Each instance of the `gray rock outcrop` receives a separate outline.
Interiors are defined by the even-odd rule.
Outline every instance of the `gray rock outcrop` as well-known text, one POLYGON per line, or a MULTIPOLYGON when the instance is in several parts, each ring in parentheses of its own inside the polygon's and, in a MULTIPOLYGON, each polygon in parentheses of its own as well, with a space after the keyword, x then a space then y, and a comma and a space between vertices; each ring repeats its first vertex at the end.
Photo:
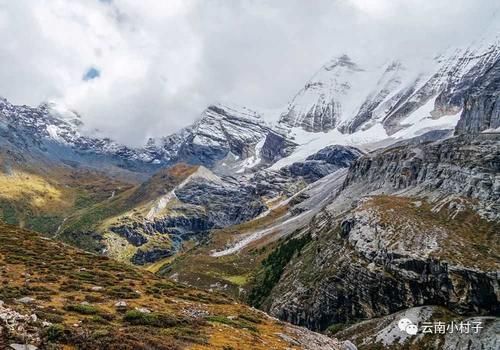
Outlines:
POLYGON ((497 60, 495 63, 483 76, 479 77, 474 85, 468 93, 464 103, 464 108, 456 128, 456 134, 473 133, 481 132, 487 130, 492 130, 500 128, 500 60, 497 60))
POLYGON ((280 169, 280 173, 285 176, 298 177, 302 177, 309 183, 315 182, 321 178, 342 168, 347 168, 364 153, 353 147, 337 145, 333 145, 331 146, 327 146, 316 153, 306 158, 306 160, 302 162, 296 162, 280 169))

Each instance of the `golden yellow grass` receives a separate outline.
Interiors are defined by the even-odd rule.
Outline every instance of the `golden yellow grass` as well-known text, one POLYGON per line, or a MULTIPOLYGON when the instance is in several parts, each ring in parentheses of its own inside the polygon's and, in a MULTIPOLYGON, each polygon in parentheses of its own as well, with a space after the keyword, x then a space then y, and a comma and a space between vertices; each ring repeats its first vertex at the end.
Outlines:
POLYGON ((51 321, 62 325, 73 336, 60 340, 66 349, 78 348, 93 339, 79 338, 78 334, 106 334, 102 341, 116 341, 122 344, 135 344, 137 349, 144 349, 172 343, 174 349, 189 347, 193 349, 287 349, 294 347, 280 338, 276 333, 287 333, 286 326, 226 296, 180 285, 158 277, 151 273, 99 256, 84 252, 58 242, 43 238, 32 232, 0 223, 0 297, 8 306, 26 314, 37 312, 41 320, 57 317, 59 321, 51 321), (115 310, 114 303, 125 298, 130 308, 145 307, 155 312, 177 320, 173 325, 158 325, 146 327, 129 323, 124 316, 115 310), (96 316, 69 309, 68 305, 81 305, 85 300, 99 312, 96 316), (29 295, 36 299, 36 304, 41 307, 34 310, 33 306, 16 303, 15 299, 29 295), (204 311, 205 315, 192 317, 187 315, 194 310, 204 311), (100 315, 110 317, 103 320, 100 315), (95 286, 103 287, 96 291, 95 286))
POLYGON ((47 180, 40 176, 21 171, 14 171, 9 174, 0 174, 0 197, 8 200, 17 201, 29 201, 29 204, 34 208, 48 212, 53 212, 70 207, 73 201, 73 196, 67 191, 58 186, 51 183, 47 180))

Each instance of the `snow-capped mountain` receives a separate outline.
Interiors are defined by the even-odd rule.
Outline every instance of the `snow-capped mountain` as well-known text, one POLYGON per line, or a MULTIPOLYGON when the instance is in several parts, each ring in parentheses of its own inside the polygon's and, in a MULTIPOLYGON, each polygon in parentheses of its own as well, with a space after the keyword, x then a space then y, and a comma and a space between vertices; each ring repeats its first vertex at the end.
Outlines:
POLYGON ((466 98, 476 82, 491 69, 500 58, 500 32, 494 28, 481 39, 467 46, 458 48, 450 48, 432 58, 410 59, 395 59, 382 64, 356 62, 347 55, 332 59, 317 72, 296 95, 280 118, 278 124, 279 128, 286 131, 287 137, 299 145, 289 159, 284 159, 273 166, 278 168, 297 160, 303 160, 309 155, 330 144, 342 144, 358 146, 369 150, 380 145, 380 142, 388 142, 415 137, 433 130, 453 130, 458 121, 466 98))
POLYGON ((484 74, 500 57, 500 36, 496 34, 485 38, 465 48, 453 48, 431 59, 422 59, 415 62, 406 62, 402 60, 394 60, 381 65, 359 64, 346 55, 336 58, 325 64, 297 94, 281 117, 279 123, 290 128, 301 128, 309 132, 327 132, 334 129, 351 134, 371 127, 378 122, 382 124, 388 135, 392 135, 409 125, 403 120, 435 97, 433 119, 448 115, 456 114, 462 107, 464 95, 475 79, 484 74))
POLYGON ((78 114, 54 103, 43 104, 38 107, 16 106, 0 98, 0 124, 3 137, 0 142, 13 145, 15 149, 30 149, 59 160, 83 163, 111 163, 116 166, 141 173, 150 173, 160 168, 181 162, 202 165, 223 173, 238 173, 265 166, 272 166, 275 170, 301 160, 329 145, 337 144, 354 146, 366 150, 422 135, 430 131, 454 129, 460 118, 465 100, 482 78, 500 59, 500 32, 494 28, 480 40, 462 48, 450 48, 432 58, 412 59, 394 59, 382 64, 368 62, 358 63, 346 55, 331 60, 320 69, 296 95, 278 120, 247 108, 220 104, 209 106, 195 123, 171 135, 149 140, 144 147, 134 148, 119 144, 108 138, 89 136, 82 132, 82 120, 78 114))
POLYGON ((1 136, 0 140, 2 144, 15 150, 45 156, 50 159, 66 161, 89 162, 95 162, 100 159, 113 158, 116 164, 122 166, 127 162, 148 165, 160 164, 158 160, 162 155, 155 150, 149 149, 134 149, 117 143, 108 138, 100 138, 83 135, 80 131, 83 123, 79 115, 55 103, 44 103, 37 107, 22 106, 11 104, 5 99, 0 99, 0 130, 1 136))
POLYGON ((291 128, 298 127, 310 132, 326 132, 335 128, 341 123, 343 117, 353 113, 357 103, 359 103, 358 99, 350 90, 357 90, 362 86, 367 84, 363 80, 373 80, 365 73, 366 71, 353 62, 346 54, 325 64, 298 93, 290 104, 286 113, 281 116, 280 123, 291 128), (348 100, 353 98, 353 102, 348 100))
POLYGON ((270 129, 259 114, 246 108, 220 105, 209 106, 194 124, 174 134, 158 139, 149 139, 144 147, 134 148, 119 144, 108 138, 100 138, 86 135, 81 131, 85 125, 79 115, 59 104, 53 103, 45 103, 37 107, 21 106, 15 105, 2 98, 0 102, 0 142, 5 146, 15 150, 46 157, 52 160, 81 163, 85 165, 100 166, 110 164, 138 172, 149 173, 163 167, 179 162, 183 162, 214 167, 220 161, 228 157, 241 163, 248 159, 258 159, 259 152, 255 148, 259 142, 263 143, 270 129))
POLYGON ((156 141, 165 154, 169 153, 171 161, 199 164, 211 167, 217 166, 220 161, 224 160, 242 163, 249 159, 257 160, 259 153, 258 145, 263 143, 271 127, 265 122, 260 114, 247 108, 219 104, 210 106, 204 111, 197 122, 175 134, 160 139, 156 141))

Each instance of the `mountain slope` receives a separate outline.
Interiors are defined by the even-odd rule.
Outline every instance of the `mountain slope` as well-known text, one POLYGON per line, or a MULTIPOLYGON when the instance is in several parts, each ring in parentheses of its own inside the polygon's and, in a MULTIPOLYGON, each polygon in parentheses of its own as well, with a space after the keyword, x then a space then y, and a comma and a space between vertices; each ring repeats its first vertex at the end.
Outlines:
POLYGON ((181 248, 182 243, 192 238, 199 240, 210 230, 238 224, 251 219, 263 212, 266 208, 260 197, 256 193, 255 187, 248 183, 229 178, 221 178, 202 166, 194 166, 179 164, 158 172, 145 182, 102 202, 76 212, 68 218, 62 226, 58 237, 95 252, 103 252, 118 259, 143 265, 152 263, 175 254, 181 248))
POLYGON ((229 348, 248 349, 287 349, 292 347, 298 349, 343 349, 342 343, 328 337, 282 323, 222 295, 186 287, 157 277, 153 274, 138 270, 101 256, 96 256, 44 238, 34 233, 0 223, 0 278, 2 285, 0 292, 0 346, 13 343, 36 345, 41 348, 132 349, 225 349, 229 348))
POLYGON ((276 268, 276 259, 267 261, 258 275, 253 300, 279 318, 314 329, 325 329, 333 324, 351 324, 364 319, 383 316, 415 306, 440 305, 464 316, 498 315, 500 305, 497 292, 500 249, 498 244, 499 220, 498 168, 500 156, 500 141, 496 135, 459 136, 443 141, 413 146, 405 146, 384 150, 362 157, 351 166, 341 190, 315 218, 307 229, 290 236, 276 251, 286 251, 285 246, 296 240, 309 237, 302 246, 279 265, 279 277, 271 280, 258 276, 276 268), (256 298, 255 294, 264 290, 272 291, 256 298))
POLYGON ((77 211, 107 199, 131 188, 136 183, 120 176, 114 177, 102 172, 89 168, 76 168, 59 163, 34 159, 21 152, 2 149, 0 153, 0 220, 44 233, 55 233, 69 215, 77 211))
POLYGON ((82 135, 80 129, 83 124, 80 118, 76 113, 66 110, 55 104, 43 104, 38 107, 18 106, 10 103, 4 99, 0 99, 0 142, 2 148, 21 153, 38 161, 45 161, 59 162, 73 166, 83 165, 114 173, 124 173, 136 178, 141 178, 141 174, 158 169, 158 163, 154 161, 159 157, 157 153, 140 149, 135 149, 120 145, 107 138, 99 138, 82 135))

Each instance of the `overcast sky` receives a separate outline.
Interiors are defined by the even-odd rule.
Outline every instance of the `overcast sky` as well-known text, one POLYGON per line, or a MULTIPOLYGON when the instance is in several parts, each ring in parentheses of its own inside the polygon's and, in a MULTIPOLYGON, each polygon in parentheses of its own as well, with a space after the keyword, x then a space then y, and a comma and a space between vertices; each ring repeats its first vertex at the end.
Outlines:
POLYGON ((380 59, 395 56, 430 55, 449 45, 458 45, 474 40, 500 9, 500 2, 492 0, 315 0, 252 1, 218 0, 0 0, 0 94, 15 103, 35 105, 47 100, 61 101, 81 114, 86 124, 119 141, 134 145, 142 144, 148 136, 167 135, 195 120, 207 105, 217 102, 228 102, 258 109, 275 109, 284 106, 321 65, 333 57, 346 53, 361 59, 380 59))

